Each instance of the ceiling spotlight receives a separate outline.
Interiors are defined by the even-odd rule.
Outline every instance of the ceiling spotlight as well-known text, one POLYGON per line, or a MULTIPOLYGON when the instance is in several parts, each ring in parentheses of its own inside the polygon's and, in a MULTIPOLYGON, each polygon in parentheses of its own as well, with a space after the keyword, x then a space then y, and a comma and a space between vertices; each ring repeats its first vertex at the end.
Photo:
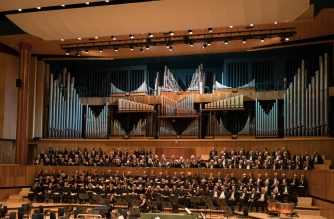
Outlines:
POLYGON ((172 46, 169 46, 169 51, 172 51, 173 47, 172 49, 172 46))
POLYGON ((207 44, 209 47, 211 45, 211 41, 208 41, 207 44))
POLYGON ((189 35, 193 34, 192 30, 188 30, 188 34, 191 34, 189 35))
POLYGON ((174 32, 173 31, 169 31, 169 35, 173 36, 174 34, 174 32))
POLYGON ((23 9, 19 9, 17 10, 21 12, 22 10, 23 9))
POLYGON ((233 26, 228 26, 231 28, 233 28, 233 26))
POLYGON ((101 54, 103 52, 103 48, 100 47, 99 50, 101 54))
POLYGON ((253 24, 250 24, 251 27, 253 27, 253 24))
POLYGON ((98 36, 95 36, 95 39, 98 39, 98 36))
POLYGON ((116 36, 114 35, 115 36, 111 36, 112 40, 116 40, 116 36))
POLYGON ((105 0, 106 3, 109 3, 109 0, 105 0))
POLYGON ((118 52, 118 48, 116 47, 114 48, 115 52, 118 52))
POLYGON ((228 39, 225 39, 224 43, 227 44, 228 44, 228 39))
POLYGON ((210 32, 210 33, 214 30, 212 28, 208 28, 208 32, 210 32))
POLYGON ((85 49, 85 53, 87 54, 88 53, 88 49, 85 49))
POLYGON ((277 24, 277 22, 274 22, 274 24, 277 24))
POLYGON ((66 55, 69 55, 69 50, 66 50, 66 55))
POLYGON ((149 33, 148 35, 149 37, 153 37, 153 33, 149 33))
POLYGON ((84 3, 87 5, 89 5, 89 2, 84 3))
POLYGON ((288 36, 284 39, 287 41, 289 41, 289 36, 288 36))
POLYGON ((246 43, 246 38, 243 38, 243 43, 246 43))
POLYGON ((146 49, 149 50, 150 46, 149 48, 149 45, 146 45, 146 49))
POLYGON ((64 3, 62 6, 61 4, 61 7, 65 7, 64 3))
POLYGON ((79 58, 80 54, 77 50, 76 55, 77 56, 78 56, 79 58))
POLYGON ((168 44, 166 44, 166 48, 168 49, 170 45, 168 44))
POLYGON ((190 46, 193 47, 193 42, 190 42, 190 46))
POLYGON ((133 51, 133 46, 130 46, 130 50, 133 51))
POLYGON ((264 38, 262 36, 261 41, 262 42, 264 42, 264 38))
POLYGON ((81 40, 81 38, 78 38, 78 40, 81 40))
POLYGON ((64 41, 64 39, 61 39, 61 41, 64 41))
POLYGON ((203 45, 203 48, 206 48, 207 46, 207 44, 205 42, 203 45))
POLYGON ((140 48, 140 52, 144 52, 143 48, 140 48))
POLYGON ((42 9, 40 8, 42 7, 37 7, 38 10, 42 9))
POLYGON ((134 34, 130 34, 129 37, 129 38, 133 39, 134 38, 134 34))

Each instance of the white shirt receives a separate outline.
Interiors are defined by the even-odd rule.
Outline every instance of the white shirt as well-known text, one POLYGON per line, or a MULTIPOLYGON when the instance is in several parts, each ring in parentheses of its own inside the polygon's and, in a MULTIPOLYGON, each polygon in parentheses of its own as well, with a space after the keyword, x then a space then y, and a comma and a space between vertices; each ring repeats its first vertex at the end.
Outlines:
POLYGON ((261 196, 260 200, 263 201, 264 199, 264 194, 261 194, 261 196))
POLYGON ((223 191, 220 196, 220 198, 224 198, 225 200, 225 195, 223 191))
POLYGON ((231 197, 231 199, 234 199, 234 192, 232 192, 231 197))

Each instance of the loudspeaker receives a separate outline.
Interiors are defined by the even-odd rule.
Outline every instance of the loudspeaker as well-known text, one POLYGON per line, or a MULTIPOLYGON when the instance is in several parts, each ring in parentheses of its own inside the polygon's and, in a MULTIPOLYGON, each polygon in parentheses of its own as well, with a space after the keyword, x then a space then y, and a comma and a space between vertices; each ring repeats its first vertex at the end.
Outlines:
POLYGON ((21 79, 16 79, 16 87, 19 88, 22 86, 22 82, 21 79))
POLYGON ((237 139, 239 137, 235 134, 233 134, 232 136, 231 134, 231 139, 237 139))

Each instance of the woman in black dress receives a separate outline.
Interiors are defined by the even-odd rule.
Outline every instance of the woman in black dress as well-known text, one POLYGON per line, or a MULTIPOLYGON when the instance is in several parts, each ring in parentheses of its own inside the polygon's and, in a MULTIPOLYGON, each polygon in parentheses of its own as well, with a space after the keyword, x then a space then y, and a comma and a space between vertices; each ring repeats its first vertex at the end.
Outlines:
POLYGON ((147 205, 146 198, 144 194, 141 194, 140 197, 140 201, 141 203, 139 207, 140 208, 140 212, 145 212, 147 209, 147 205))

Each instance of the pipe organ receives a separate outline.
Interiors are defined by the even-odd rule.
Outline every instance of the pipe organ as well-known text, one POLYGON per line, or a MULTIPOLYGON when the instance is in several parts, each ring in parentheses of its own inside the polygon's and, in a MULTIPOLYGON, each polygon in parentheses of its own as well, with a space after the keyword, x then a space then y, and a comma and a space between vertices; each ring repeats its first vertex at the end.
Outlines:
POLYGON ((268 113, 265 112, 260 104, 260 102, 256 98, 255 105, 256 131, 255 135, 258 136, 278 136, 278 101, 277 98, 271 109, 268 113))
POLYGON ((194 94, 191 94, 179 102, 176 101, 170 98, 163 96, 162 95, 161 111, 161 115, 166 116, 172 116, 193 115, 197 115, 197 111, 194 108, 194 94))
MULTIPOLYGON (((148 93, 148 87, 146 83, 146 81, 144 81, 137 89, 130 92, 131 93, 148 93)), ((112 82, 111 84, 111 89, 110 93, 113 94, 125 94, 126 92, 117 88, 112 82)))
POLYGON ((186 128, 187 129, 183 131, 181 135, 184 136, 198 136, 199 132, 199 123, 198 119, 196 119, 190 123, 190 125, 186 128))
POLYGON ((178 84, 175 78, 174 77, 172 71, 171 73, 169 69, 167 69, 167 66, 165 66, 164 74, 163 79, 163 86, 161 87, 161 91, 164 92, 175 92, 182 91, 181 87, 178 84))
POLYGON ((256 85, 255 80, 254 78, 252 81, 242 86, 238 87, 238 89, 255 89, 256 85))
POLYGON ((161 123, 159 131, 159 135, 162 136, 176 136, 176 131, 173 127, 168 121, 167 119, 163 119, 162 118, 161 123))
POLYGON ((123 136, 127 134, 124 130, 120 122, 116 120, 112 121, 111 122, 111 132, 113 136, 123 136))
POLYGON ((121 111, 152 111, 154 110, 154 106, 146 104, 136 102, 128 100, 123 99, 119 98, 121 99, 118 99, 118 110, 121 111))
POLYGON ((244 127, 239 133, 238 131, 238 135, 250 135, 250 116, 248 116, 248 118, 244 127))
POLYGON ((129 135, 134 136, 146 136, 146 119, 140 119, 138 123, 136 124, 138 125, 134 125, 132 130, 131 130, 129 135))
POLYGON ((223 123, 222 118, 219 119, 219 122, 214 116, 210 117, 208 124, 206 128, 206 136, 227 136, 231 135, 231 131, 230 133, 225 127, 223 123))
POLYGON ((204 81, 205 75, 203 71, 203 64, 202 64, 200 65, 199 65, 192 77, 192 79, 188 89, 187 88, 187 92, 190 92, 195 91, 200 92, 201 95, 203 93, 203 89, 202 88, 204 84, 204 81))
POLYGON ((219 109, 236 108, 243 108, 244 106, 243 94, 238 96, 232 97, 226 99, 220 100, 206 104, 205 105, 205 109, 219 109))
POLYGON ((49 109, 48 132, 48 137, 63 138, 71 138, 75 137, 77 138, 82 136, 82 130, 83 106, 74 86, 74 77, 71 78, 71 74, 66 72, 66 69, 63 69, 63 71, 55 80, 53 74, 50 75, 49 96, 49 109))
POLYGON ((301 64, 301 69, 299 68, 293 80, 290 84, 284 96, 284 136, 327 136, 328 122, 328 56, 326 53, 323 57, 319 57, 319 62, 320 70, 316 71, 314 77, 312 77, 310 82, 307 86, 307 72, 305 69, 304 59, 301 64))
POLYGON ((101 115, 96 116, 96 115, 88 105, 87 103, 86 107, 86 123, 85 130, 86 130, 85 134, 86 138, 107 138, 108 136, 108 103, 106 103, 106 104, 100 114, 101 115))

